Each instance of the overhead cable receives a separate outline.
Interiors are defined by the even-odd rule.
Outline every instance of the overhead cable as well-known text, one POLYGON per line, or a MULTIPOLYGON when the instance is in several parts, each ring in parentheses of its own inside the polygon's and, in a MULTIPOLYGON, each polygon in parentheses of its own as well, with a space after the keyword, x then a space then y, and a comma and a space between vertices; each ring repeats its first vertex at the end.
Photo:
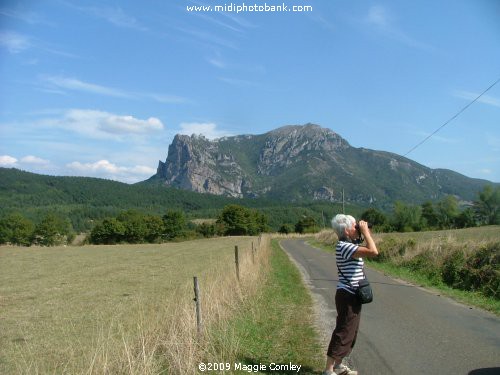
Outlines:
POLYGON ((443 128, 456 118, 474 103, 479 99, 499 82, 500 82, 500 78, 499 78, 491 85, 478 96, 464 107, 452 117, 423 140, 407 152, 407 153, 403 155, 406 156, 420 146, 434 135, 443 128))

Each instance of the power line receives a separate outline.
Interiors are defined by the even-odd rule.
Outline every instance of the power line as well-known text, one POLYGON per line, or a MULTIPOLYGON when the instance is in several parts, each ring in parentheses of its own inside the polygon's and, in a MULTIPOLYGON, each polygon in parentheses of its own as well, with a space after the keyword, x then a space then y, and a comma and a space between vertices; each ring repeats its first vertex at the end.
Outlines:
POLYGON ((456 118, 474 103, 499 82, 500 82, 500 78, 499 78, 491 85, 478 96, 458 112, 432 133, 419 143, 407 152, 407 153, 403 155, 406 156, 420 146, 429 139, 435 134, 452 121, 456 118))

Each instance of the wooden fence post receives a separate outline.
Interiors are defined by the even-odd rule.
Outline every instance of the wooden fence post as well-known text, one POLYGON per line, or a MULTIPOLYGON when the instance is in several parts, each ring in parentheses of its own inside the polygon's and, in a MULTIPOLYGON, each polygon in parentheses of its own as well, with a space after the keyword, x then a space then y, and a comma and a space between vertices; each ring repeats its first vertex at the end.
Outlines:
POLYGON ((255 264, 255 260, 254 249, 254 242, 252 241, 251 251, 252 257, 252 264, 255 264))
POLYGON ((200 336, 202 331, 202 321, 200 303, 201 305, 199 289, 198 279, 195 275, 194 280, 194 289, 195 297, 194 299, 196 307, 196 312, 197 330, 198 336, 200 336))
POLYGON ((240 281, 240 277, 239 262, 238 246, 235 246, 235 256, 236 272, 238 281, 240 281))

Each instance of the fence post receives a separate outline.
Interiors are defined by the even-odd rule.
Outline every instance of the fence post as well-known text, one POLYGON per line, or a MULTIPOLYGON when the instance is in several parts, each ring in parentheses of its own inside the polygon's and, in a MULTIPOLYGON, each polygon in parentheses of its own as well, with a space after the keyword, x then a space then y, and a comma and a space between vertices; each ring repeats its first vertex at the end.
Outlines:
POLYGON ((239 246, 235 246, 235 256, 236 272, 238 281, 240 281, 239 261, 238 247, 239 246))
POLYGON ((251 250, 252 258, 252 264, 255 264, 255 260, 254 249, 254 243, 252 240, 252 246, 251 248, 252 252, 251 250))
POLYGON ((200 303, 201 305, 200 298, 199 287, 198 280, 198 279, 195 275, 194 280, 194 289, 195 297, 194 299, 196 307, 196 312, 197 330, 198 336, 200 336, 202 331, 202 321, 200 303))

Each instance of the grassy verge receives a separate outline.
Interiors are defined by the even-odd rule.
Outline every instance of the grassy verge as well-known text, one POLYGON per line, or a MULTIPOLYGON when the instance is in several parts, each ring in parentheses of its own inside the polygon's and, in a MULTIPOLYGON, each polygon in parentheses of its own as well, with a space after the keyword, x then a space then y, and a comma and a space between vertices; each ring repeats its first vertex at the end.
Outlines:
POLYGON ((286 374, 294 374, 298 372, 284 369, 277 371, 273 370, 274 364, 283 365, 301 365, 300 374, 307 374, 317 373, 323 364, 323 349, 318 342, 317 333, 313 325, 313 302, 311 297, 303 283, 299 272, 279 246, 278 240, 274 239, 272 243, 272 253, 270 261, 270 270, 262 288, 252 300, 246 301, 239 315, 223 328, 237 338, 238 348, 235 353, 236 362, 244 364, 239 371, 234 371, 234 362, 231 369, 235 373, 248 373, 250 368, 259 369, 259 373, 286 374), (267 367, 262 370, 261 364, 267 367))

